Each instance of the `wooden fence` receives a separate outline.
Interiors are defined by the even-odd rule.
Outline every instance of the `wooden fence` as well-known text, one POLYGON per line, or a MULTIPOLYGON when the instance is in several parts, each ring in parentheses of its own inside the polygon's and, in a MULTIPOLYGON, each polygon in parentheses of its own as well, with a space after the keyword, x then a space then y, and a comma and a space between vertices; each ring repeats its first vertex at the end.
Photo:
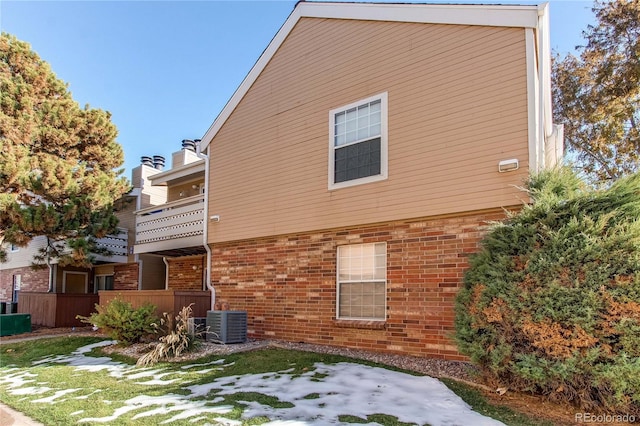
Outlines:
POLYGON ((19 296, 18 313, 27 313, 31 315, 31 324, 49 327, 67 327, 88 326, 76 318, 77 315, 88 316, 95 311, 95 304, 103 305, 117 297, 132 304, 136 308, 146 303, 150 303, 156 306, 156 315, 161 316, 165 311, 174 317, 184 307, 192 304, 192 317, 206 317, 207 310, 211 310, 211 294, 206 291, 166 290, 131 290, 129 291, 100 291, 99 295, 89 294, 21 292, 19 296))
POLYGON ((76 319, 76 315, 88 316, 95 311, 95 305, 99 300, 98 295, 90 294, 52 293, 30 292, 20 292, 18 304, 18 312, 31 314, 31 324, 52 327, 63 327, 86 326, 88 325, 76 319))
POLYGON ((120 299, 131 303, 134 308, 140 307, 146 303, 150 303, 156 306, 156 314, 159 316, 166 312, 173 316, 177 315, 182 308, 192 304, 192 317, 206 317, 207 310, 211 310, 211 292, 205 291, 170 290, 141 290, 119 291, 99 291, 99 304, 103 305, 117 297, 120 299))

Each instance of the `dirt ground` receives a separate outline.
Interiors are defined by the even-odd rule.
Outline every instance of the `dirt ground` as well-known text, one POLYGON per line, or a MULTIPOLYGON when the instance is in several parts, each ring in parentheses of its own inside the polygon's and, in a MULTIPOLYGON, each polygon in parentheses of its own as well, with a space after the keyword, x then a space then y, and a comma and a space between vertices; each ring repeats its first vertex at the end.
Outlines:
MULTIPOLYGON (((492 391, 481 383, 471 383, 481 390, 487 399, 495 405, 506 406, 514 410, 528 415, 534 418, 547 420, 558 426, 579 425, 584 423, 595 424, 602 424, 593 422, 581 422, 576 419, 576 414, 582 411, 572 405, 554 403, 542 397, 508 391, 502 395, 492 391)), ((22 340, 39 338, 49 336, 60 336, 64 335, 73 336, 103 336, 103 334, 88 327, 60 328, 51 328, 34 326, 32 332, 9 336, 0 337, 0 343, 22 340)), ((617 423, 607 422, 606 425, 628 425, 628 423, 617 423)), ((131 355, 125 348, 121 349, 124 354, 131 355)), ((114 347, 112 351, 120 351, 119 349, 114 347)))

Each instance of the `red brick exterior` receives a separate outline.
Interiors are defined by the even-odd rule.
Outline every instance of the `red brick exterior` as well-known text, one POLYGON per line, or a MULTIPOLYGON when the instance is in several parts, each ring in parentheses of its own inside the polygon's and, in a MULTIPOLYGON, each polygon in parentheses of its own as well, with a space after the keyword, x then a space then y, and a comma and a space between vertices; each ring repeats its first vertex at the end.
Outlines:
POLYGON ((33 269, 30 267, 22 267, 5 270, 0 270, 0 301, 5 302, 9 302, 12 300, 13 280, 13 275, 21 275, 21 292, 47 292, 49 288, 49 268, 37 269, 33 269))
POLYGON ((219 302, 227 302, 231 310, 248 310, 248 331, 251 337, 300 341, 395 353, 451 359, 465 359, 458 352, 450 336, 454 329, 454 301, 468 263, 468 255, 476 250, 488 222, 504 219, 503 211, 490 211, 455 217, 427 218, 274 237, 214 244, 212 248, 212 279, 219 302), (387 242, 387 318, 385 322, 359 322, 336 319, 336 254, 338 245, 387 242))
POLYGON ((202 255, 174 258, 168 258, 169 270, 168 288, 179 290, 203 290, 203 276, 206 263, 206 257, 202 255))
POLYGON ((138 290, 139 278, 139 263, 129 263, 127 264, 120 264, 114 266, 114 290, 138 290))

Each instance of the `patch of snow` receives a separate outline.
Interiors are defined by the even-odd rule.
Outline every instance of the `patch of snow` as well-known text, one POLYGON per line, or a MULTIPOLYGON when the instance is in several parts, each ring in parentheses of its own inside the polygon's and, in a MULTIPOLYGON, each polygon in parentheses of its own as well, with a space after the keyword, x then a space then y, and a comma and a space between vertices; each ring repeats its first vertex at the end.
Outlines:
POLYGON ((293 408, 275 408, 254 402, 249 403, 243 417, 266 416, 273 420, 308 421, 337 424, 339 415, 351 415, 364 418, 372 414, 381 413, 397 417, 399 421, 436 425, 500 425, 501 423, 476 413, 459 397, 438 380, 424 376, 414 376, 381 368, 349 363, 340 363, 335 365, 317 364, 315 369, 296 377, 282 372, 224 377, 207 384, 188 386, 193 396, 204 396, 213 390, 217 396, 241 392, 256 392, 276 397, 280 400, 294 404, 293 408), (305 399, 311 393, 317 394, 317 398, 305 399), (318 381, 317 374, 326 376, 318 381))
MULTIPOLYGON (((220 360, 216 360, 206 363, 202 363, 190 364, 182 366, 180 368, 184 370, 199 367, 207 366, 212 365, 216 365, 224 363, 225 359, 218 359, 220 360)), ((231 363, 227 365, 231 365, 234 363, 231 363)))
POLYGON ((89 397, 90 396, 96 393, 99 393, 103 391, 99 389, 97 389, 92 392, 88 394, 72 398, 78 400, 88 399, 89 397))
MULTIPOLYGON (((214 422, 215 421, 219 424, 225 426, 240 426, 242 425, 242 421, 229 419, 227 418, 217 417, 219 418, 214 418, 214 422)), ((195 422, 195 418, 190 421, 195 422)))
MULTIPOLYGON (((414 376, 381 368, 344 362, 336 364, 317 363, 312 369, 301 374, 296 373, 294 368, 276 372, 230 376, 213 379, 208 383, 187 386, 181 389, 189 390, 189 395, 173 394, 158 396, 139 395, 124 402, 110 416, 82 418, 79 423, 108 423, 125 414, 138 410, 133 419, 173 414, 165 423, 186 419, 194 420, 207 418, 204 414, 226 414, 234 407, 223 403, 223 396, 244 392, 256 392, 293 404, 291 408, 276 408, 253 401, 247 402, 242 418, 265 416, 271 419, 269 426, 293 426, 315 424, 338 424, 340 415, 349 415, 363 418, 378 413, 397 417, 399 421, 444 426, 463 425, 494 426, 502 423, 476 413, 460 398, 438 380, 424 376, 414 376)), ((187 374, 163 369, 142 369, 116 362, 107 357, 92 357, 85 355, 94 348, 113 343, 108 341, 81 347, 68 356, 51 357, 33 364, 64 363, 84 372, 106 371, 110 376, 126 380, 151 379, 141 384, 154 385, 165 385, 181 379, 161 379, 168 374, 187 374)), ((34 374, 17 372, 0 377, 0 384, 8 384, 9 393, 35 395, 55 390, 45 386, 39 387, 30 386, 34 374)), ((197 373, 223 368, 233 364, 222 365, 224 360, 183 366, 183 370, 192 369, 197 373), (214 368, 205 368, 213 365, 221 365, 214 368)), ((53 395, 32 401, 43 403, 57 403, 63 395, 83 389, 65 389, 56 391, 53 395)), ((237 426, 243 422, 217 417, 215 421, 222 425, 237 426)), ((78 395, 75 399, 87 397, 78 395)))
POLYGON ((176 411, 180 411, 181 413, 162 423, 169 423, 178 419, 184 419, 206 413, 226 414, 234 408, 228 405, 214 406, 210 406, 211 401, 202 400, 198 401, 190 401, 183 395, 169 394, 161 396, 157 396, 139 395, 124 402, 125 406, 116 409, 113 415, 99 418, 84 418, 79 420, 80 423, 91 422, 105 423, 116 420, 120 416, 131 411, 152 407, 158 407, 153 409, 136 414, 133 419, 148 417, 170 413, 176 411))
POLYGON ((53 404, 61 401, 57 399, 59 398, 70 393, 76 392, 82 390, 82 389, 77 388, 75 389, 66 389, 57 391, 52 395, 48 397, 37 399, 32 401, 32 402, 37 403, 48 403, 53 404))

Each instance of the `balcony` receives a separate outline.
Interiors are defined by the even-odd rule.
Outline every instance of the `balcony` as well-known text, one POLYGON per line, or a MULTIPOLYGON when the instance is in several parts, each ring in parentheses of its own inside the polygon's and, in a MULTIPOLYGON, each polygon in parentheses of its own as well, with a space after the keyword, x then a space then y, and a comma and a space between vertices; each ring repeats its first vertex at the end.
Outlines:
POLYGON ((161 255, 172 256, 191 254, 199 254, 204 252, 203 242, 204 222, 204 195, 202 194, 167 203, 162 205, 146 208, 136 212, 136 231, 134 253, 138 254, 145 253, 153 253, 161 255))
POLYGON ((128 230, 123 228, 118 228, 119 231, 117 235, 108 235, 105 237, 96 240, 99 247, 108 249, 112 254, 111 256, 99 255, 95 255, 95 262, 124 263, 128 262, 128 230))

